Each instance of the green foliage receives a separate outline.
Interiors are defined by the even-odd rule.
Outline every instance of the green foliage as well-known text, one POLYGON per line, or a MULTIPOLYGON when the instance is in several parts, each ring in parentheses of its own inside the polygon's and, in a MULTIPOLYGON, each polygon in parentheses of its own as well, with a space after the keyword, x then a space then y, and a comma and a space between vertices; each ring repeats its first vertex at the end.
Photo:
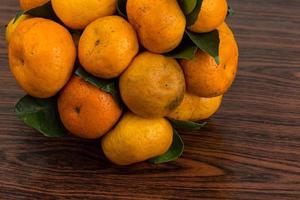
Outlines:
POLYGON ((53 20, 57 22, 61 22, 60 21, 56 15, 52 7, 51 1, 48 1, 48 2, 42 5, 25 11, 21 11, 17 12, 14 22, 21 16, 24 14, 27 14, 35 17, 39 17, 53 20))
POLYGON ((44 135, 48 137, 56 137, 63 136, 67 134, 67 132, 62 123, 59 116, 57 108, 57 98, 55 97, 50 98, 46 99, 41 99, 35 98, 27 95, 22 98, 18 102, 15 107, 15 111, 18 117, 27 125, 37 130, 44 135))
POLYGON ((169 150, 167 152, 160 156, 153 158, 147 161, 153 164, 159 164, 168 162, 173 161, 179 158, 182 154, 184 150, 184 145, 183 141, 177 131, 174 129, 173 137, 173 141, 171 146, 169 150))
POLYGON ((212 56, 215 60, 218 65, 220 63, 219 58, 219 43, 220 45, 219 32, 216 30, 214 30, 214 31, 206 33, 195 33, 188 31, 186 31, 186 32, 189 37, 194 43, 198 48, 212 56))
POLYGON ((174 120, 170 120, 171 123, 175 129, 189 130, 190 131, 199 130, 204 127, 207 123, 208 122, 201 122, 201 123, 189 121, 182 121, 174 120))

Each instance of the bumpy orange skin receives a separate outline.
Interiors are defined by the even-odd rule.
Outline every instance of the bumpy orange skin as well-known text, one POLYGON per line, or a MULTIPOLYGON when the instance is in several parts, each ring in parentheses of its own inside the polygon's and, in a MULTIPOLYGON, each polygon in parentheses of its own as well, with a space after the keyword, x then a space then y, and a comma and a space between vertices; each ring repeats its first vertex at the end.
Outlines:
POLYGON ((181 41, 184 33, 185 29, 186 22, 185 17, 178 4, 176 0, 127 0, 127 13, 129 22, 133 25, 137 32, 141 43, 148 50, 155 53, 165 53, 170 51, 177 47, 181 41))
POLYGON ((208 98, 199 97, 188 93, 186 93, 182 102, 168 117, 172 119, 183 121, 197 121, 206 119, 212 116, 219 108, 221 104, 223 96, 208 98))
POLYGON ((201 32, 209 32, 215 29, 219 26, 225 21, 228 9, 228 7, 227 0, 203 0, 199 15, 196 21, 192 26, 188 27, 189 30, 200 33, 201 32))
POLYGON ((170 147, 172 143, 173 139, 173 129, 170 123, 167 119, 163 118, 148 119, 140 117, 131 113, 126 113, 115 127, 108 134, 103 137, 102 142, 102 148, 105 155, 109 160, 116 164, 121 165, 128 165, 146 160, 164 154, 170 147))
POLYGON ((58 99, 58 109, 60 117, 65 127, 74 135, 83 138, 92 139, 99 138, 111 129, 118 120, 121 115, 122 111, 114 99, 111 94, 105 92, 83 80, 76 76, 74 76, 62 91, 58 99))
POLYGON ((200 97, 214 97, 222 95, 227 92, 230 87, 234 81, 237 70, 238 60, 238 47, 233 34, 227 25, 224 22, 218 29, 219 32, 220 42, 219 50, 220 64, 218 65, 213 58, 208 54, 200 50, 196 53, 196 57, 192 60, 182 60, 181 65, 184 71, 187 87, 187 91, 200 97))
POLYGON ((121 75, 119 83, 121 96, 124 102, 132 112, 140 116, 148 118, 153 118, 164 117, 175 109, 182 101, 185 91, 185 83, 183 71, 176 60, 159 54, 154 54, 149 52, 145 52, 138 55, 133 61, 125 72, 121 75))
POLYGON ((9 47, 9 61, 10 69, 15 78, 18 83, 26 92, 32 96, 40 98, 47 98, 55 95, 68 81, 71 75, 76 55, 75 47, 70 33, 61 25, 50 20, 39 18, 33 18, 24 21, 18 26, 10 38, 9 47))
POLYGON ((138 52, 139 46, 137 37, 135 32, 132 26, 124 19, 118 16, 110 16, 106 17, 100 18, 90 24, 84 31, 80 39, 78 50, 79 58, 80 62, 85 69, 92 74, 98 77, 108 79, 118 77, 128 66, 132 60, 138 52))
POLYGON ((50 0, 19 0, 21 10, 28 10, 42 5, 48 2, 50 0))
POLYGON ((52 5, 55 12, 57 16, 61 19, 64 24, 73 29, 83 29, 90 23, 98 18, 111 15, 115 13, 116 9, 116 0, 52 0, 52 5))

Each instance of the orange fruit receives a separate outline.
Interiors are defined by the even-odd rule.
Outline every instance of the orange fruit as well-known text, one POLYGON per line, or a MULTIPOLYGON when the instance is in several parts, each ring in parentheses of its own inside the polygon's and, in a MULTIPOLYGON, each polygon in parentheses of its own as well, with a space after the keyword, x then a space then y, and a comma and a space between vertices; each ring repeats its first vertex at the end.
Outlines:
POLYGON ((145 48, 150 51, 156 53, 165 53, 170 51, 176 48, 182 40, 185 29, 186 21, 185 17, 178 4, 176 0, 128 0, 126 8, 129 22, 133 25, 138 34, 140 41, 145 48))
POLYGON ((124 102, 132 112, 143 117, 152 118, 165 116, 174 110, 182 101, 185 91, 185 83, 183 71, 178 63, 175 59, 163 56, 164 55, 154 54, 149 52, 145 52, 138 55, 133 61, 125 72, 121 75, 119 83, 121 96, 124 102))
POLYGON ((52 6, 56 14, 61 20, 64 24, 73 29, 83 29, 90 23, 98 18, 111 15, 115 13, 116 9, 116 0, 51 0, 52 6))
POLYGON ((11 20, 10 21, 7 26, 6 29, 6 33, 5 38, 6 36, 6 41, 9 43, 10 38, 12 34, 15 30, 19 24, 26 20, 31 18, 31 16, 25 14, 21 15, 15 22, 15 18, 14 18, 11 20))
POLYGON ((50 0, 19 0, 21 10, 28 10, 42 5, 48 2, 50 0))
POLYGON ((225 0, 203 0, 202 3, 201 8, 196 21, 192 26, 188 27, 188 29, 194 32, 209 32, 215 29, 219 26, 225 21, 227 14, 228 8, 227 1, 225 0))
POLYGON ((214 97, 210 98, 199 97, 188 93, 186 93, 182 102, 172 113, 168 115, 169 118, 181 121, 197 121, 206 119, 212 116, 219 108, 221 104, 223 96, 214 97))
POLYGON ((40 98, 47 98, 55 95, 68 81, 72 73, 76 55, 75 47, 70 33, 64 27, 57 23, 47 19, 37 18, 33 18, 24 21, 18 26, 12 35, 9 44, 9 60, 10 70, 19 84, 29 95, 40 98))
POLYGON ((73 135, 84 138, 91 139, 99 138, 111 129, 118 120, 121 115, 122 111, 117 103, 111 94, 107 93, 85 81, 76 76, 74 76, 65 87, 62 91, 58 99, 58 109, 60 117, 64 125, 73 135))
POLYGON ((230 87, 234 81, 237 70, 238 58, 238 47, 233 34, 229 27, 224 23, 218 28, 220 41, 219 50, 219 54, 220 64, 216 63, 213 57, 206 53, 200 50, 196 53, 196 57, 192 60, 181 60, 181 64, 184 71, 187 86, 187 90, 191 93, 196 95, 200 97, 214 97, 222 95, 227 92, 230 87))
POLYGON ((170 147, 172 143, 173 139, 173 130, 171 125, 169 121, 163 118, 148 119, 142 118, 134 114, 130 113, 126 113, 122 118, 118 124, 108 134, 103 137, 102 142, 102 148, 104 153, 109 160, 116 164, 121 165, 127 165, 146 160, 164 154, 170 147))
POLYGON ((79 46, 79 59, 82 66, 90 73, 98 77, 108 79, 118 77, 128 66, 134 57, 138 52, 139 47, 137 37, 135 32, 131 25, 124 19, 118 16, 109 16, 107 17, 99 18, 90 24, 84 31, 80 39, 79 46))

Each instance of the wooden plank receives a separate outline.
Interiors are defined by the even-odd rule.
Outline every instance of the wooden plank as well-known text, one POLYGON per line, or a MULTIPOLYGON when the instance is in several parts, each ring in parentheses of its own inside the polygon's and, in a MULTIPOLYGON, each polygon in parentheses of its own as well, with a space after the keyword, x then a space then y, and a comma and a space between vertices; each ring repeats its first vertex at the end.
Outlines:
POLYGON ((9 71, 7 63, 7 48, 4 38, 4 26, 18 9, 16 0, 1 0, 0 13, 1 34, 0 39, 0 177, 0 199, 10 200, 21 199, 161 199, 230 199, 255 200, 268 199, 293 200, 300 199, 300 60, 300 0, 294 0, 257 0, 229 1, 236 12, 229 22, 235 33, 240 46, 240 60, 238 77, 233 87, 225 97, 222 108, 210 121, 206 128, 198 132, 181 132, 186 145, 183 157, 176 162, 160 165, 154 165, 143 163, 127 167, 116 167, 105 160, 100 148, 99 141, 88 141, 70 137, 54 139, 44 138, 35 131, 25 126, 15 115, 13 111, 15 103, 24 93, 20 90, 9 71))

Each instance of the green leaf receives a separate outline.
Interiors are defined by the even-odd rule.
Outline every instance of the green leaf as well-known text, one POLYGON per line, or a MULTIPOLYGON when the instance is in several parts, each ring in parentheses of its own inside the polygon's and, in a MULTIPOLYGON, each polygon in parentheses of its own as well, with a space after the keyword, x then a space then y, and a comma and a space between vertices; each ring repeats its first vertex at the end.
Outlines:
POLYGON ((24 14, 24 11, 18 11, 14 19, 13 24, 24 14))
POLYGON ((187 15, 191 13, 195 8, 197 4, 197 0, 179 0, 179 4, 181 8, 185 15, 187 15))
POLYGON ((179 59, 181 59, 192 60, 195 56, 197 49, 198 49, 196 45, 188 43, 185 43, 183 42, 174 50, 170 52, 165 54, 165 56, 174 58, 179 59))
POLYGON ((75 73, 77 76, 93 85, 106 92, 112 94, 115 99, 119 104, 121 106, 122 106, 122 102, 120 96, 118 88, 118 81, 116 80, 107 80, 101 79, 92 75, 85 71, 82 67, 78 67, 75 73))
POLYGON ((160 156, 153 158, 147 161, 153 164, 159 164, 168 162, 173 161, 179 158, 182 154, 184 149, 184 145, 183 141, 177 131, 174 129, 173 137, 173 141, 171 146, 170 148, 167 152, 160 156))
POLYGON ((181 42, 178 47, 170 52, 166 53, 165 56, 174 58, 178 59, 182 59, 191 60, 195 57, 198 47, 193 43, 187 34, 184 34, 184 36, 181 42))
POLYGON ((207 53, 212 56, 215 60, 217 64, 220 64, 219 57, 219 45, 220 41, 219 36, 219 32, 216 30, 214 30, 214 31, 206 33, 195 33, 188 31, 186 31, 186 32, 189 37, 194 43, 199 48, 203 51, 207 53))
POLYGON ((23 14, 27 14, 32 16, 35 17, 39 17, 53 20, 57 22, 61 22, 60 21, 56 15, 52 7, 51 1, 48 1, 48 2, 40 6, 24 11, 20 11, 16 14, 15 21, 23 14))
POLYGON ((190 131, 199 130, 204 127, 207 123, 207 122, 198 123, 198 122, 187 121, 171 120, 170 121, 173 126, 173 128, 178 129, 188 130, 190 131))
POLYGON ((117 13, 121 16, 125 18, 127 18, 127 14, 126 9, 127 0, 118 0, 117 3, 117 13))
POLYGON ((59 116, 57 108, 57 98, 54 97, 46 99, 41 99, 35 98, 27 95, 22 98, 18 102, 15 107, 15 111, 17 115, 24 123, 33 128, 37 130, 47 137, 58 137, 67 135, 67 132, 62 123, 59 116))
POLYGON ((187 26, 189 26, 193 25, 196 21, 200 12, 203 0, 197 0, 197 1, 196 5, 194 9, 191 13, 186 16, 187 24, 187 26))
POLYGON ((234 10, 230 7, 232 6, 228 6, 228 8, 227 17, 231 17, 234 16, 234 10))

